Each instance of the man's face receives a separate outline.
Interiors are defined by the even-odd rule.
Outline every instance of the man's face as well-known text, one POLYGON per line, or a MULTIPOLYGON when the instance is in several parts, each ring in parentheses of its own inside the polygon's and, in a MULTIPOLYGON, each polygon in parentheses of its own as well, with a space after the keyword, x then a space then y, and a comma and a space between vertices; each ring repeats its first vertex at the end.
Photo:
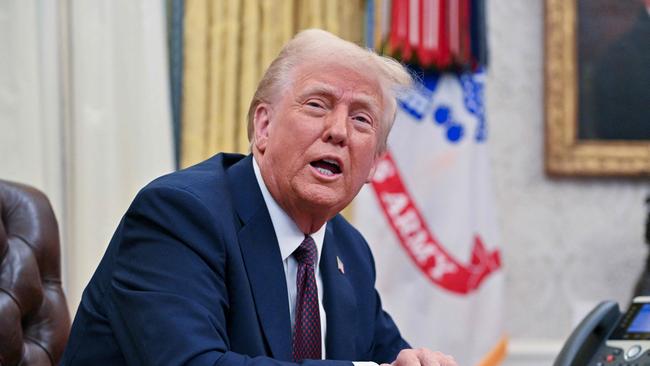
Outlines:
POLYGON ((258 161, 265 181, 271 193, 281 206, 289 212, 322 212, 332 216, 344 208, 356 195, 364 183, 371 178, 377 158, 377 148, 381 130, 380 119, 384 108, 378 82, 372 78, 340 65, 315 62, 299 67, 294 73, 288 88, 282 91, 273 105, 261 104, 255 111, 255 146, 262 156, 258 161))

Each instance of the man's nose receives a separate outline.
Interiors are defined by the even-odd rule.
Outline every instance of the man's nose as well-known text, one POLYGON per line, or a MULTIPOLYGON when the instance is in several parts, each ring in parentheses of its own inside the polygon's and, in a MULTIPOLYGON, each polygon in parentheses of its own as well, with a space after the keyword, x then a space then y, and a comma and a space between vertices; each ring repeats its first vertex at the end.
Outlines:
POLYGON ((333 110, 327 118, 324 134, 324 141, 343 146, 347 143, 348 133, 348 113, 346 108, 339 107, 333 110))

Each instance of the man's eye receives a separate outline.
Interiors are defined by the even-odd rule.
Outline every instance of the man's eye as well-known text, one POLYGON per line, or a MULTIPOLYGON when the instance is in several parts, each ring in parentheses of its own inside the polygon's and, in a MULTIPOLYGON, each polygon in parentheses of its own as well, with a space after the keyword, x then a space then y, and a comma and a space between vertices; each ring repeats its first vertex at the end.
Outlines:
POLYGON ((305 104, 308 106, 316 108, 324 108, 323 104, 321 102, 315 101, 309 101, 305 104))
POLYGON ((364 123, 370 124, 371 123, 370 119, 364 116, 356 116, 352 118, 358 121, 364 123))

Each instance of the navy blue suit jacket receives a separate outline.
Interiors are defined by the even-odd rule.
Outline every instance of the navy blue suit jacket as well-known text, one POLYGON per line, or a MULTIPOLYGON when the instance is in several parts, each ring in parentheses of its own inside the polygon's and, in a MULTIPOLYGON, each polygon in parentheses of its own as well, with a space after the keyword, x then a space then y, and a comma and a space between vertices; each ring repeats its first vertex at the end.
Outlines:
MULTIPOLYGON (((291 361, 291 330, 286 283, 282 260, 272 223, 254 174, 251 156, 220 154, 193 167, 157 179, 140 191, 120 223, 96 272, 85 290, 73 324, 70 338, 62 360, 63 365, 288 365, 291 361)), ((370 360, 378 362, 392 362, 400 350, 408 347, 389 315, 382 310, 379 297, 374 287, 375 275, 374 263, 368 246, 360 234, 339 215, 328 222, 320 262, 323 284, 323 303, 327 316, 326 358, 333 360, 370 360), (337 270, 337 256, 345 265, 345 274, 337 270)), ((306 365, 350 365, 349 361, 306 361, 306 365)))

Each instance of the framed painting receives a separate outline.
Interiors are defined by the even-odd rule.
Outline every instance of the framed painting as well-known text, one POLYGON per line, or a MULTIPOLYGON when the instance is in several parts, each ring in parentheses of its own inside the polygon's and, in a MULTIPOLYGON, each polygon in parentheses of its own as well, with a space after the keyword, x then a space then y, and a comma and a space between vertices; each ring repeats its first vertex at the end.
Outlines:
POLYGON ((650 176, 650 0, 545 0, 545 166, 548 174, 554 176, 650 176))

